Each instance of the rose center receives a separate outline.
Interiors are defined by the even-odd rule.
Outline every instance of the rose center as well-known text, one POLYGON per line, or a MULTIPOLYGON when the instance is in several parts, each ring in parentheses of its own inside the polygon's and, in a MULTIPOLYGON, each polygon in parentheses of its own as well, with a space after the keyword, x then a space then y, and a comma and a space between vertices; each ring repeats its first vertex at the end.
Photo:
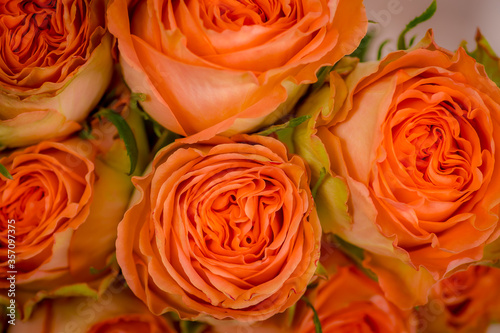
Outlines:
POLYGON ((201 13, 201 17, 205 17, 206 20, 210 21, 210 24, 206 24, 207 27, 217 27, 233 29, 238 29, 243 26, 260 25, 264 25, 273 23, 278 19, 282 17, 286 17, 285 10, 280 6, 279 2, 258 1, 246 0, 210 0, 202 4, 201 13))
POLYGON ((405 108, 397 112, 398 116, 393 119, 400 119, 393 125, 391 142, 393 139, 396 157, 400 164, 404 166, 415 183, 425 187, 429 184, 439 187, 453 188, 460 189, 470 180, 473 154, 471 140, 476 139, 468 134, 475 133, 469 130, 471 124, 458 112, 450 111, 448 103, 443 103, 425 108, 405 108))
POLYGON ((16 6, 0 6, 0 35, 5 35, 0 40, 2 52, 3 65, 0 69, 7 73, 17 80, 21 80, 27 75, 26 68, 52 66, 64 55, 64 51, 68 48, 72 38, 77 38, 76 34, 82 21, 77 6, 73 6, 70 13, 65 13, 63 2, 38 0, 40 1, 19 1, 16 6), (73 25, 77 30, 72 29, 68 24, 73 25))
POLYGON ((420 172, 425 173, 428 167, 430 160, 436 151, 438 151, 443 139, 443 133, 442 129, 433 125, 425 125, 419 126, 415 129, 415 135, 412 139, 410 135, 411 142, 415 147, 417 152, 416 155, 416 164, 417 168, 420 172))
POLYGON ((258 174, 249 173, 231 180, 231 172, 239 173, 243 170, 235 169, 227 169, 208 179, 201 187, 196 190, 196 195, 190 198, 187 208, 187 217, 190 222, 190 232, 194 239, 198 239, 211 254, 206 254, 210 256, 214 254, 229 256, 243 256, 247 263, 262 259, 266 254, 265 250, 275 239, 282 229, 283 218, 281 192, 283 188, 274 180, 258 174))
POLYGON ((46 208, 51 206, 51 202, 46 200, 48 199, 45 188, 35 180, 24 177, 21 177, 21 181, 4 188, 0 187, 2 195, 2 203, 0 206, 0 216, 2 220, 2 232, 6 232, 7 225, 6 224, 8 220, 12 219, 16 221, 16 238, 21 242, 25 234, 29 233, 34 227, 38 226, 43 219, 46 212, 46 208))

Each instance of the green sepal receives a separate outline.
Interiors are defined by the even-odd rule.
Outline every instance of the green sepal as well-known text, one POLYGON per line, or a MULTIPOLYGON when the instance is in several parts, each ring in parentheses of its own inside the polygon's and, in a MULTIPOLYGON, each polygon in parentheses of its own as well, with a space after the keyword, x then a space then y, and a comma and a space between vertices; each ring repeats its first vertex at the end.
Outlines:
POLYGON ((311 193, 313 197, 313 199, 316 199, 316 195, 319 188, 322 184, 327 174, 326 168, 324 166, 320 171, 319 177, 317 181, 311 191, 311 193))
POLYGON ((104 95, 99 103, 99 105, 106 105, 106 106, 110 104, 114 101, 116 97, 116 93, 117 89, 115 88, 112 89, 104 95))
POLYGON ((147 99, 147 95, 143 93, 132 93, 130 99, 129 104, 129 108, 137 112, 146 121, 148 126, 151 126, 153 134, 154 133, 158 139, 164 134, 165 128, 156 121, 140 107, 139 102, 143 102, 147 99))
POLYGON ((24 308, 24 318, 30 318, 36 304, 41 301, 45 299, 49 299, 67 297, 90 297, 96 299, 99 297, 99 293, 95 290, 90 287, 87 283, 80 283, 71 285, 64 286, 53 291, 41 291, 37 292, 36 296, 25 303, 24 308))
POLYGON ((273 133, 289 128, 294 128, 311 118, 311 115, 305 115, 303 116, 297 117, 290 120, 282 124, 278 125, 274 125, 260 132, 256 133, 258 135, 267 136, 273 133))
POLYGON ((95 115, 98 117, 103 117, 107 119, 117 128, 120 138, 124 141, 125 145, 130 161, 130 169, 129 174, 132 174, 135 170, 137 165, 139 152, 138 151, 137 143, 135 139, 134 135, 130 127, 123 117, 119 114, 115 112, 111 109, 102 109, 95 115))
POLYGON ((309 114, 304 116, 298 117, 292 119, 282 124, 278 125, 274 125, 262 131, 257 133, 257 135, 267 136, 274 133, 277 137, 279 141, 280 141, 286 145, 289 153, 291 154, 295 154, 295 148, 293 140, 294 132, 294 128, 298 126, 306 121, 312 117, 309 114))
POLYGON ((437 5, 436 0, 434 0, 431 4, 420 16, 416 17, 406 25, 405 29, 403 30, 399 36, 397 46, 398 50, 405 50, 408 48, 406 44, 405 38, 407 33, 421 23, 422 23, 428 20, 433 16, 437 9, 437 5))
POLYGON ((323 66, 325 67, 321 67, 317 73, 317 82, 314 83, 311 88, 311 92, 313 92, 317 90, 322 87, 328 74, 332 71, 333 67, 334 66, 323 66))
POLYGON ((367 276, 376 281, 378 281, 377 275, 370 270, 364 267, 362 263, 365 257, 363 249, 348 242, 344 240, 340 237, 336 235, 333 235, 334 239, 335 245, 338 248, 352 260, 360 270, 362 270, 367 276))
POLYGON ((164 147, 172 143, 177 139, 181 137, 180 135, 166 129, 161 134, 155 144, 151 152, 151 155, 150 160, 152 160, 158 151, 162 149, 164 147))
POLYGON ((370 45, 371 41, 372 41, 375 34, 373 30, 369 30, 365 36, 363 38, 358 46, 356 50, 349 55, 351 57, 355 57, 359 59, 362 63, 365 59, 365 57, 370 45))
POLYGON ((316 267, 315 275, 322 279, 327 280, 329 275, 327 270, 318 260, 317 269, 316 267))
POLYGON ((294 324, 293 323, 295 316, 296 311, 297 303, 294 304, 286 310, 287 320, 287 326, 290 327, 294 324))
POLYGON ((181 333, 201 333, 205 331, 207 327, 207 324, 201 322, 191 321, 180 321, 179 325, 181 330, 181 333))
POLYGON ((137 109, 139 109, 139 107, 138 103, 146 101, 147 97, 147 95, 143 93, 132 93, 130 97, 130 107, 137 109))
POLYGON ((312 304, 307 297, 304 296, 300 299, 312 310, 313 314, 313 320, 315 327, 315 333, 322 333, 322 329, 320 320, 316 310, 312 304))
POLYGON ((78 132, 78 137, 84 140, 92 140, 96 138, 92 135, 92 129, 87 122, 82 123, 83 129, 78 132))
POLYGON ((11 174, 9 172, 5 166, 0 163, 0 174, 4 176, 4 177, 8 179, 13 180, 13 178, 11 174))
POLYGON ((107 262, 105 266, 101 269, 98 269, 92 266, 89 268, 90 274, 95 275, 101 274, 110 268, 115 268, 115 270, 118 266, 116 257, 116 253, 113 253, 107 260, 107 262))
POLYGON ((475 38, 477 46, 476 45, 476 50, 467 53, 471 56, 479 63, 483 65, 488 76, 496 85, 500 87, 500 58, 497 56, 484 36, 478 31, 475 38))

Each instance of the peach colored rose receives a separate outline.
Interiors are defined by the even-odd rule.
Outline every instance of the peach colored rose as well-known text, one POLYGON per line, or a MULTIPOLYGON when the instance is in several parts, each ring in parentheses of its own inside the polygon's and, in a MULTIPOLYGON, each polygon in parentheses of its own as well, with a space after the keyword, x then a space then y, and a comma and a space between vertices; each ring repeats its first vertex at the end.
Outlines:
MULTIPOLYGON (((500 173, 500 112, 500 90, 487 76, 482 65, 477 64, 462 48, 454 54, 437 46, 430 33, 413 50, 393 52, 381 61, 359 64, 343 84, 337 74, 332 74, 332 86, 315 95, 306 105, 317 116, 300 130, 297 140, 309 141, 300 148, 302 152, 314 151, 307 160, 317 170, 323 164, 335 175, 343 176, 349 190, 349 198, 338 191, 342 186, 337 176, 334 186, 326 182, 319 192, 318 211, 325 231, 336 233, 347 241, 366 250, 365 265, 376 273, 388 299, 403 307, 426 303, 428 291, 435 282, 482 259, 485 246, 499 237, 500 181, 494 176, 500 173), (322 206, 319 202, 334 203, 322 206)), ((302 113, 310 112, 303 108, 302 113)))
POLYGON ((219 319, 230 318, 242 321, 254 321, 263 320, 292 306, 304 292, 315 271, 320 249, 321 230, 310 191, 308 169, 300 157, 287 155, 286 147, 279 141, 270 137, 239 135, 232 138, 217 137, 195 144, 174 143, 161 150, 156 156, 149 171, 143 178, 132 178, 137 190, 132 200, 132 204, 118 228, 117 259, 127 283, 138 298, 144 301, 153 313, 160 314, 170 311, 176 311, 182 319, 199 319, 209 316, 219 319))
MULTIPOLYGON (((319 317, 323 332, 328 333, 341 333, 395 332, 393 333, 415 332, 415 328, 410 323, 410 313, 401 310, 384 298, 383 292, 375 281, 370 279, 354 266, 339 267, 338 272, 326 281, 322 281, 319 286, 308 295, 319 317)), ((303 302, 299 302, 297 311, 305 315, 297 315, 295 319, 297 326, 292 331, 298 333, 315 333, 315 327, 312 312, 309 308, 305 308, 303 302)))
POLYGON ((64 136, 79 129, 79 124, 96 105, 110 82, 113 66, 111 56, 111 38, 104 26, 105 0, 72 0, 54 1, 44 0, 28 1, 16 0, 0 3, 0 93, 0 146, 17 147, 36 143, 45 139, 64 136))
POLYGON ((500 269, 479 265, 477 266, 471 266, 465 271, 460 271, 445 279, 437 283, 431 290, 429 303, 425 306, 419 307, 415 314, 418 321, 419 331, 426 332, 454 333, 455 332, 485 332, 495 315, 494 311, 498 310, 500 303, 499 298, 500 294, 497 287, 500 280, 500 269))
MULTIPOLYGON (((95 136, 102 135, 103 146, 97 140, 92 142, 73 137, 62 142, 45 141, 36 145, 14 151, 0 158, 0 163, 5 166, 12 176, 12 181, 0 175, 0 289, 9 289, 9 271, 15 271, 16 299, 17 308, 23 316, 29 316, 33 305, 43 298, 65 295, 95 295, 116 272, 109 265, 115 250, 116 228, 126 209, 133 188, 128 171, 129 162, 123 141, 106 139, 115 135, 116 129, 103 124, 92 132, 95 136), (91 267, 102 271, 98 274, 92 273, 91 267)), ((140 132, 136 131, 137 140, 142 143, 145 139, 140 140, 140 132)), ((2 301, 8 301, 6 293, 2 293, 2 301)))
POLYGON ((144 1, 111 0, 108 9, 109 29, 118 39, 120 58, 125 78, 132 91, 147 94, 147 100, 141 104, 153 118, 170 130, 183 135, 201 134, 191 138, 191 142, 201 139, 207 139, 218 133, 232 134, 256 129, 265 124, 271 124, 289 111, 305 89, 301 84, 315 82, 318 69, 323 66, 334 64, 343 56, 355 50, 366 31, 367 23, 364 7, 361 0, 300 0, 271 2, 267 1, 245 3, 225 0, 214 2, 202 0, 184 1, 144 1))
POLYGON ((46 301, 39 306, 31 318, 27 321, 16 321, 15 325, 9 326, 8 333, 21 333, 25 332, 38 333, 120 333, 173 333, 177 332, 170 321, 165 317, 156 316, 150 313, 146 306, 130 292, 119 286, 115 287, 113 285, 98 299, 81 297, 65 298, 46 301))

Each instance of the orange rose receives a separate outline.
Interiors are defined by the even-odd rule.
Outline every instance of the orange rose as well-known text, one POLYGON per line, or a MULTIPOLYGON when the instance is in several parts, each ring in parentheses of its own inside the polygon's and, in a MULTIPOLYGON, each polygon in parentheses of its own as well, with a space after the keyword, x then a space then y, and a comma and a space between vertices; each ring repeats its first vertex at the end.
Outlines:
MULTIPOLYGON (((500 179, 492 177, 500 172, 500 125, 500 90, 487 76, 482 65, 477 64, 462 48, 454 54, 437 46, 429 35, 413 50, 394 52, 381 61, 359 64, 342 85, 337 75, 332 74, 332 90, 336 95, 329 95, 328 88, 314 97, 321 101, 316 112, 318 121, 326 117, 330 119, 325 126, 303 128, 298 138, 309 143, 317 150, 326 149, 329 159, 324 163, 334 174, 344 176, 349 189, 349 199, 341 195, 342 202, 337 202, 336 214, 327 206, 319 209, 325 231, 336 233, 346 240, 370 252, 366 254, 365 265, 377 274, 381 285, 390 300, 403 307, 425 304, 429 289, 437 281, 481 259, 485 245, 497 239, 500 231, 498 223, 500 196, 500 179)), ((335 187, 325 183, 324 189, 319 191, 320 201, 327 201, 339 193, 335 187)), ((325 156, 315 152, 316 165, 325 156)), ((307 143, 300 148, 307 151, 307 143)))
POLYGON ((497 287, 500 280, 500 270, 495 268, 484 266, 471 266, 465 271, 458 272, 446 279, 439 282, 432 288, 429 303, 425 306, 419 307, 415 317, 418 321, 419 331, 426 332, 438 332, 442 333, 451 332, 485 332, 494 314, 493 311, 499 307, 500 303, 499 298, 500 294, 497 287))
MULTIPOLYGON (((15 275, 15 297, 17 309, 24 315, 29 316, 33 304, 44 298, 65 295, 95 295, 110 274, 114 273, 108 266, 115 249, 116 229, 126 209, 132 189, 131 177, 127 175, 129 162, 123 142, 105 138, 116 134, 114 127, 103 126, 93 132, 97 138, 99 133, 107 146, 106 151, 99 151, 102 147, 78 138, 72 138, 62 142, 45 141, 2 157, 0 161, 12 175, 12 181, 0 176, 0 288, 9 290, 11 281, 6 278, 15 275), (91 267, 102 270, 101 274, 91 273, 91 267)), ((10 302, 7 293, 2 293, 2 301, 10 302)))
POLYGON ((137 190, 133 199, 133 204, 118 227, 117 258, 126 281, 136 296, 145 302, 154 314, 176 311, 182 318, 199 319, 207 315, 218 319, 231 318, 243 321, 263 320, 290 307, 301 297, 314 274, 319 256, 321 230, 309 188, 308 170, 302 159, 297 156, 288 157, 286 147, 279 141, 269 137, 240 135, 232 138, 215 137, 208 141, 187 145, 180 142, 169 145, 157 154, 148 173, 143 178, 132 178, 137 190))
POLYGON ((154 119, 170 130, 183 135, 202 134, 191 138, 191 142, 201 139, 207 139, 222 131, 228 134, 253 130, 264 124, 273 123, 289 110, 305 89, 301 84, 315 82, 318 69, 323 66, 333 64, 343 56, 355 50, 366 31, 367 21, 362 0, 297 0, 290 2, 256 2, 242 3, 235 1, 132 1, 133 5, 129 12, 127 0, 112 0, 108 8, 109 29, 118 39, 120 58, 126 81, 133 91, 147 94, 147 100, 141 104, 154 119), (278 109, 279 105, 287 100, 287 95, 290 99, 278 109))
MULTIPOLYGON (((323 332, 327 333, 386 332, 414 332, 415 328, 410 325, 409 313, 401 310, 385 299, 382 291, 376 282, 369 278, 353 266, 340 267, 338 272, 327 281, 322 282, 309 296, 320 320, 323 332)), ((292 331, 298 333, 315 333, 315 327, 311 309, 306 309, 307 316, 297 316, 296 321, 300 324, 292 331)), ((304 305, 302 301, 299 305, 303 309, 304 305)), ((300 307, 297 311, 304 311, 300 307)))
POLYGON ((117 333, 173 333, 177 332, 167 318, 153 315, 148 310, 130 291, 123 290, 122 286, 112 286, 99 299, 82 297, 48 300, 41 304, 31 318, 27 321, 16 321, 15 325, 9 326, 8 333, 21 333, 25 332, 38 333, 117 333))
POLYGON ((111 56, 111 38, 104 27, 104 0, 49 1, 45 0, 29 1, 16 0, 0 3, 0 83, 0 146, 17 147, 36 143, 45 139, 64 136, 79 129, 79 124, 96 105, 110 82, 113 66, 111 56))

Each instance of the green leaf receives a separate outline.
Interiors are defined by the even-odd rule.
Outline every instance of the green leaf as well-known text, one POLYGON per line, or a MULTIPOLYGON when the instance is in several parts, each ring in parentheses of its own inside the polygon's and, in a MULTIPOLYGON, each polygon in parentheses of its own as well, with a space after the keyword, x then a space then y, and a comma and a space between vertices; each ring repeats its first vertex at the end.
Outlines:
POLYGON ((417 36, 415 35, 410 39, 409 43, 409 47, 411 47, 414 43, 415 40, 417 36))
POLYGON ((326 169, 323 167, 320 171, 319 177, 316 183, 312 189, 311 192, 314 200, 316 197, 317 192, 319 188, 323 182, 327 173, 326 169))
POLYGON ((0 163, 0 174, 7 178, 8 179, 13 180, 13 177, 12 176, 7 169, 7 168, 0 163))
POLYGON ((307 115, 295 118, 294 118, 282 124, 272 126, 267 129, 257 133, 259 135, 266 136, 279 131, 282 130, 289 128, 294 128, 311 118, 311 115, 307 115))
POLYGON ((120 138, 124 141, 130 161, 130 170, 129 174, 133 173, 137 165, 138 157, 138 150, 137 143, 135 139, 134 135, 130 127, 123 117, 117 113, 110 109, 102 109, 95 115, 99 117, 104 117, 110 121, 117 128, 120 138))
POLYGON ((436 0, 433 0, 433 1, 429 7, 419 16, 414 18, 413 20, 409 22, 405 28, 401 33, 399 36, 398 41, 398 45, 397 43, 398 50, 406 50, 407 48, 405 40, 405 37, 407 33, 421 23, 422 23, 428 20, 433 16, 437 9, 437 5, 436 0))
POLYGON ((373 30, 371 30, 367 32, 367 33, 363 38, 360 43, 356 50, 349 55, 349 56, 353 57, 357 57, 361 62, 364 61, 367 52, 370 44, 374 36, 375 35, 373 30))
POLYGON ((317 82, 316 82, 312 85, 311 92, 313 92, 317 90, 323 86, 325 79, 329 73, 330 73, 333 68, 333 66, 323 66, 325 67, 321 67, 319 71, 317 73, 317 82))
POLYGON ((307 297, 303 296, 301 299, 313 312, 313 320, 315 327, 315 332, 318 333, 322 333, 322 329, 320 320, 316 310, 307 297))
POLYGON ((384 46, 389 42, 390 42, 390 39, 388 39, 384 40, 380 45, 377 53, 377 60, 380 60, 382 57, 382 51, 384 46))

